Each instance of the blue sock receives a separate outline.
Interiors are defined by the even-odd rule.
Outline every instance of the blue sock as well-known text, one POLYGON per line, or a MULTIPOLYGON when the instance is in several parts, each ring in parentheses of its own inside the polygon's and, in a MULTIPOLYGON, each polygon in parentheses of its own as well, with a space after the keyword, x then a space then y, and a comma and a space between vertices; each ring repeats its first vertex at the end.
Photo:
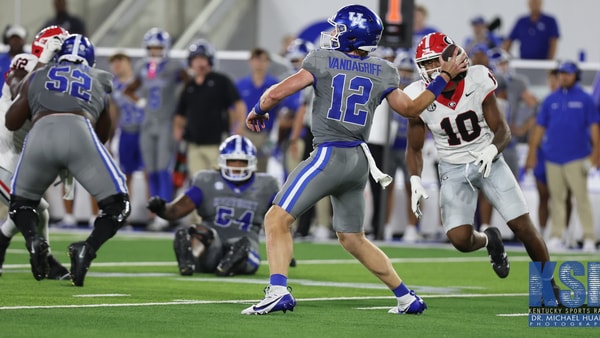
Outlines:
POLYGON ((411 291, 405 286, 406 285, 402 282, 398 287, 392 290, 392 291, 396 297, 401 297, 409 293, 411 291))
POLYGON ((286 287, 287 285, 287 277, 283 275, 279 274, 274 274, 270 276, 270 284, 273 286, 282 286, 286 287))

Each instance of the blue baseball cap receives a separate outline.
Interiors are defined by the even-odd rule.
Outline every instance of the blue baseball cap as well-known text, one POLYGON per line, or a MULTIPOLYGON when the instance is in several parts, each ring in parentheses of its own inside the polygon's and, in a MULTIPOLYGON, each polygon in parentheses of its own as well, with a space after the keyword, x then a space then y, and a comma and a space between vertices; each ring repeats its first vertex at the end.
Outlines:
POLYGON ((472 56, 477 53, 483 53, 487 55, 489 49, 488 46, 484 43, 477 43, 477 44, 473 46, 469 53, 469 56, 472 56))
POLYGON ((471 25, 476 25, 485 24, 485 19, 481 16, 477 16, 471 19, 471 25))
POLYGON ((558 71, 564 73, 575 74, 579 72, 578 66, 573 62, 571 61, 565 61, 561 63, 558 68, 558 71))

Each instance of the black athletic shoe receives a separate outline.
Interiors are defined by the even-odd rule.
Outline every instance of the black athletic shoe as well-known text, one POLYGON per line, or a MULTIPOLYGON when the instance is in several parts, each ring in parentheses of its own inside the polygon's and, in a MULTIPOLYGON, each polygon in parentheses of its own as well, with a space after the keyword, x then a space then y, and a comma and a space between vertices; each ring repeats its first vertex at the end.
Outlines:
POLYGON ((68 269, 65 267, 59 262, 58 262, 54 256, 50 254, 47 259, 48 260, 49 268, 48 279, 61 280, 66 280, 70 278, 70 274, 68 269))
POLYGON ((68 249, 68 253, 70 257, 71 262, 71 266, 70 275, 73 286, 83 286, 84 282, 85 276, 91 264, 91 262, 96 256, 95 251, 87 242, 83 241, 81 242, 76 242, 71 244, 68 249))
POLYGON ((45 239, 38 235, 34 235, 31 241, 27 241, 26 246, 29 252, 30 256, 30 260, 31 268, 34 278, 39 281, 47 277, 49 271, 49 267, 47 259, 49 252, 49 245, 45 239))
POLYGON ((295 258, 292 257, 292 258, 289 265, 291 267, 295 267, 297 266, 297 262, 296 262, 295 258))
POLYGON ((0 277, 2 274, 2 268, 5 258, 5 256, 6 252, 11 240, 11 238, 5 236, 1 231, 0 234, 0 277))
POLYGON ((192 275, 195 269, 195 257, 193 256, 189 231, 188 229, 178 229, 175 234, 174 244, 173 244, 176 257, 178 264, 180 274, 185 276, 192 275))
POLYGON ((250 251, 250 242, 248 238, 244 236, 240 239, 231 245, 229 250, 221 260, 219 264, 216 269, 216 274, 219 276, 233 276, 235 272, 233 268, 247 258, 250 251))
POLYGON ((501 235, 498 229, 494 227, 490 227, 483 232, 487 235, 488 241, 487 250, 490 258, 493 269, 500 278, 504 278, 508 276, 510 268, 508 258, 506 253, 504 247, 501 235))

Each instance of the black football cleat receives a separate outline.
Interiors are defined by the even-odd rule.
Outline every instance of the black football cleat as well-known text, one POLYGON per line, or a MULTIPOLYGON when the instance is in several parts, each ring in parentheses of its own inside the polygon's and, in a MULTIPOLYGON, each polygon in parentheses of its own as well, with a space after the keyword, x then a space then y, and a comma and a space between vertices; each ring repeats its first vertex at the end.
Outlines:
POLYGON ((488 240, 487 249, 493 269, 500 278, 504 278, 508 276, 510 268, 508 258, 506 253, 504 247, 501 235, 498 229, 494 227, 490 227, 483 232, 487 235, 488 240))
POLYGON ((30 256, 30 262, 32 273, 35 279, 39 281, 44 279, 48 276, 49 268, 47 257, 49 254, 49 245, 45 239, 38 235, 34 235, 34 237, 30 241, 26 241, 26 247, 29 252, 30 256))
POLYGON ((2 269, 5 258, 6 252, 11 240, 11 238, 10 237, 6 237, 1 231, 0 234, 0 277, 2 274, 2 269))
POLYGON ((181 275, 186 276, 192 275, 195 270, 195 263, 196 261, 193 255, 192 251, 190 234, 188 229, 180 229, 176 231, 173 245, 176 257, 178 264, 179 271, 181 275))
POLYGON ((68 269, 61 264, 54 256, 50 254, 47 258, 49 267, 48 279, 59 280, 67 280, 70 278, 70 274, 68 269))
POLYGON ((216 269, 216 274, 219 276, 233 276, 235 272, 234 269, 237 265, 247 259, 249 253, 251 248, 249 239, 244 236, 230 246, 230 248, 223 258, 221 260, 216 269))
POLYGON ((84 241, 71 244, 68 249, 68 253, 70 257, 71 263, 71 268, 70 275, 73 286, 83 286, 86 273, 87 273, 93 259, 96 258, 95 250, 87 242, 84 241))

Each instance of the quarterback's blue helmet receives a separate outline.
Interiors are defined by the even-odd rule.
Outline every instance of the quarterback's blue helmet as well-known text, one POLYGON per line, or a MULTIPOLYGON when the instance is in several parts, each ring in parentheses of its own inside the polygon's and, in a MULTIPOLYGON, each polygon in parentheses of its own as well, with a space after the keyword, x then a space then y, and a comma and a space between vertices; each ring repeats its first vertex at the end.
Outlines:
POLYGON ((213 47, 207 40, 203 39, 198 39, 188 46, 188 65, 195 56, 201 56, 207 58, 210 65, 213 66, 214 62, 215 51, 213 47))
POLYGON ((257 166, 256 148, 248 138, 238 135, 233 135, 224 140, 219 147, 219 166, 223 177, 228 180, 233 181, 243 181, 249 179, 256 170, 257 166), (244 167, 227 166, 227 160, 239 160, 246 161, 247 165, 244 167))
POLYGON ((88 38, 80 34, 72 34, 65 39, 60 50, 57 54, 58 58, 57 62, 66 61, 77 63, 82 63, 91 67, 95 66, 96 63, 94 46, 88 38))
POLYGON ((332 16, 326 20, 334 27, 333 32, 321 32, 321 47, 324 49, 332 49, 347 52, 359 49, 364 51, 371 52, 377 48, 383 29, 383 25, 381 20, 378 15, 366 7, 361 5, 349 5, 340 9, 332 16))

